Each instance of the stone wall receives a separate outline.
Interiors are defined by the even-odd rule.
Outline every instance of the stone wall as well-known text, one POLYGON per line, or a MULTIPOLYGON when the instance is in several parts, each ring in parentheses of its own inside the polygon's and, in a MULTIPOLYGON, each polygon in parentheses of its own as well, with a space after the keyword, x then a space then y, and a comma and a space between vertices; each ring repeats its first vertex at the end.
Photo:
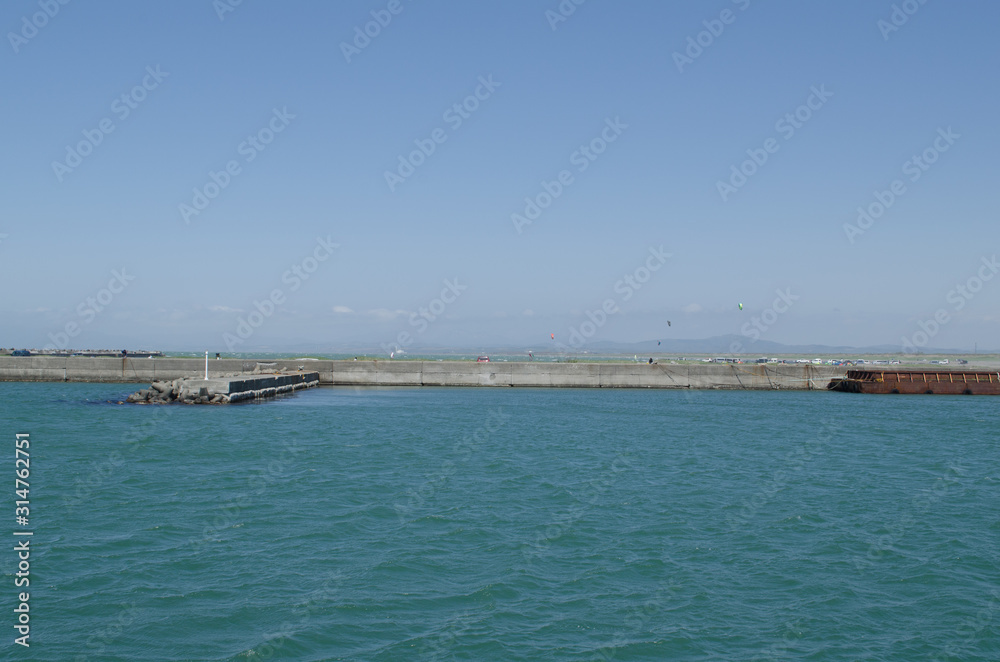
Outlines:
MULTIPOLYGON (((308 370, 320 373, 320 384, 362 386, 470 386, 682 388, 707 389, 825 389, 831 379, 846 376, 846 367, 799 364, 679 364, 508 362, 366 360, 362 361, 326 360, 310 361, 277 359, 271 360, 209 359, 209 378, 219 378, 237 373, 308 370)), ((45 381, 146 383, 189 377, 204 377, 205 359, 157 358, 39 357, 0 357, 0 381, 45 381)))

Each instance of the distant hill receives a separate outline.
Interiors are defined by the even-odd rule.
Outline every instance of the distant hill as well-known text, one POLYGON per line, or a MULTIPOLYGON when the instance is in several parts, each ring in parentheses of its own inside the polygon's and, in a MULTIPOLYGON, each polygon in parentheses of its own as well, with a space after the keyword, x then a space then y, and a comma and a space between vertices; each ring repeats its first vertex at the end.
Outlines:
MULTIPOLYGON (((668 339, 659 341, 653 340, 630 343, 620 343, 601 341, 585 345, 586 350, 613 353, 649 354, 649 352, 679 354, 729 354, 732 343, 739 343, 743 347, 739 354, 758 354, 762 356, 776 354, 900 354, 902 348, 898 345, 880 345, 860 347, 819 345, 790 345, 764 340, 753 341, 743 336, 732 334, 701 339, 668 339)), ((922 354, 966 354, 970 352, 954 349, 924 348, 922 354)))
MULTIPOLYGON (((880 355, 901 354, 901 346, 888 344, 860 347, 820 345, 789 345, 766 340, 753 341, 741 335, 732 334, 700 339, 673 339, 651 340, 629 343, 602 341, 588 343, 574 351, 602 354, 644 355, 651 356, 709 354, 724 356, 730 354, 730 346, 737 341, 742 347, 739 354, 753 356, 791 355, 795 354, 821 356, 876 354, 880 355)), ((406 348, 405 354, 471 354, 484 353, 507 354, 523 354, 532 349, 541 355, 559 350, 548 342, 532 344, 490 344, 475 346, 464 345, 416 344, 406 348)), ((298 343, 272 347, 246 347, 245 352, 295 353, 340 353, 379 355, 388 354, 384 346, 362 343, 345 343, 333 345, 327 344, 298 343)), ((936 348, 924 348, 921 354, 972 354, 967 350, 936 348)), ((996 354, 1000 352, 981 350, 979 354, 996 354)))

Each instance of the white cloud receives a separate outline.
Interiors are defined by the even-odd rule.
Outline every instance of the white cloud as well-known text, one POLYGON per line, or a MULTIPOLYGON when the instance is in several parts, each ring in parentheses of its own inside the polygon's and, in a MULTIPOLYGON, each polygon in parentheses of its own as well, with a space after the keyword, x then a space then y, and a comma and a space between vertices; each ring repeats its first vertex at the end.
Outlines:
POLYGON ((530 309, 527 309, 523 311, 522 315, 525 316, 530 317, 535 315, 534 311, 530 309))
POLYGON ((696 303, 693 303, 686 306, 681 310, 686 313, 697 313, 703 310, 702 306, 696 303))
POLYGON ((243 312, 243 310, 221 305, 216 305, 214 306, 210 306, 209 309, 211 312, 232 313, 236 313, 243 312))
POLYGON ((392 320, 399 316, 407 315, 409 311, 401 310, 397 310, 393 311, 381 308, 368 311, 368 314, 373 316, 380 320, 392 320))
POLYGON ((355 312, 351 308, 344 306, 338 305, 333 307, 333 312, 340 314, 349 314, 355 312))

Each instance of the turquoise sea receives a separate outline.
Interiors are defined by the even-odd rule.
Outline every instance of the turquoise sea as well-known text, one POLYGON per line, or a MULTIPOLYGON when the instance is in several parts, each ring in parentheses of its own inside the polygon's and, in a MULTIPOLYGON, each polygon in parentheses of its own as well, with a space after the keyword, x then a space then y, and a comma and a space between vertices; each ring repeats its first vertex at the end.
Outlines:
POLYGON ((14 434, 30 433, 31 648, 14 645, 16 551, 1 552, 3 640, 0 660, 381 660, 1000 660, 1000 399, 987 397, 869 396, 832 393, 509 389, 316 389, 266 403, 216 407, 145 407, 108 404, 136 389, 133 385, 1 383, 0 428, 7 450, 8 541, 14 529, 14 434))

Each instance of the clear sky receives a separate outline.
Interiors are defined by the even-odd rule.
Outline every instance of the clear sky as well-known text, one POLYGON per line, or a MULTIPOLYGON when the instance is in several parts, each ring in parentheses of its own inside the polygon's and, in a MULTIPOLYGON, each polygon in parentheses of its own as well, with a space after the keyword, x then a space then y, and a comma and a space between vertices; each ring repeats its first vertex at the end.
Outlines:
POLYGON ((120 347, 215 351, 323 347, 346 343, 419 345, 442 343, 465 347, 513 344, 538 347, 581 331, 592 340, 632 341, 738 334, 786 343, 899 344, 913 337, 931 347, 1000 348, 997 208, 1000 5, 994 2, 723 0, 709 2, 502 0, 476 2, 193 0, 162 2, 11 0, 0 5, 3 145, 0 229, 0 346, 120 347))

